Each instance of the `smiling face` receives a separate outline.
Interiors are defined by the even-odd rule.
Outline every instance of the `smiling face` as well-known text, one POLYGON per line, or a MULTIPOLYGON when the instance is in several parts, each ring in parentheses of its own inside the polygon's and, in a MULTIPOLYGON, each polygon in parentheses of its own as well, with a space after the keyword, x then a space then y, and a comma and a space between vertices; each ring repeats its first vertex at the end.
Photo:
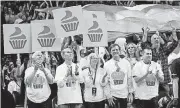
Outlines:
POLYGON ((68 48, 67 48, 63 50, 63 54, 64 60, 72 61, 74 56, 73 51, 72 49, 68 48))
POLYGON ((118 59, 120 56, 120 47, 117 45, 113 45, 111 49, 110 50, 111 54, 114 59, 118 59))
POLYGON ((131 43, 129 44, 128 44, 127 48, 128 54, 133 55, 135 54, 135 44, 131 43))
POLYGON ((99 63, 99 58, 94 56, 91 56, 90 59, 90 63, 91 67, 95 69, 97 64, 99 63))
POLYGON ((35 58, 35 59, 41 63, 44 61, 44 55, 42 53, 38 53, 35 58))
POLYGON ((152 50, 150 49, 144 49, 143 52, 143 56, 142 57, 143 59, 146 63, 151 62, 152 58, 152 50))

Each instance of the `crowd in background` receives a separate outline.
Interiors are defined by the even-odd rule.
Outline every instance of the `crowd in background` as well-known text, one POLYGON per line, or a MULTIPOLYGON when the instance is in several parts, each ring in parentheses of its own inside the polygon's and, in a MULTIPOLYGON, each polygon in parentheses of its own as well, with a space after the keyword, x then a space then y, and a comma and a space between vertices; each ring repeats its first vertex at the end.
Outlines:
MULTIPOLYGON (((4 102, 8 102, 7 105, 12 105, 12 107, 15 107, 15 104, 23 104, 25 96, 25 86, 24 82, 25 74, 26 69, 32 66, 30 59, 32 55, 30 54, 21 54, 21 60, 15 60, 17 59, 16 55, 5 55, 3 49, 3 39, 1 39, 1 53, 2 59, 1 57, 1 62, 3 74, 1 77, 2 81, 1 85, 3 89, 8 91, 3 91, 5 96, 11 97, 14 96, 16 100, 3 100, 4 102), (18 85, 16 87, 10 85, 18 85)), ((31 1, 32 2, 27 1, 23 2, 23 1, 14 1, 9 2, 1 2, 1 24, 16 24, 29 23, 33 20, 41 20, 46 19, 46 13, 35 11, 35 9, 41 9, 51 7, 51 3, 48 1, 47 3, 43 1, 37 1, 39 2, 31 1)), ((99 54, 102 60, 101 63, 101 67, 103 67, 104 63, 111 59, 112 55, 109 50, 110 44, 114 43, 118 44, 121 48, 120 57, 125 58, 130 61, 131 66, 135 65, 137 61, 140 61, 142 56, 141 51, 143 47, 147 47, 146 44, 141 44, 144 38, 144 34, 138 36, 133 34, 133 36, 126 38, 121 39, 119 38, 113 42, 109 42, 109 47, 104 48, 100 47, 99 50, 99 54)), ((84 48, 81 46, 82 40, 81 36, 75 36, 74 39, 76 41, 72 41, 71 37, 65 38, 63 42, 62 49, 64 49, 70 46, 73 50, 74 55, 73 59, 73 63, 79 63, 82 67, 86 66, 87 59, 90 54, 95 52, 95 48, 84 48), (77 48, 78 50, 80 52, 77 52, 77 48)), ((59 65, 63 64, 65 60, 62 56, 61 52, 48 52, 48 58, 43 51, 43 56, 46 56, 43 62, 44 66, 48 68, 51 72, 53 77, 57 76, 56 75, 56 69, 59 65)), ((105 1, 101 2, 99 1, 69 2, 65 2, 59 1, 58 6, 62 7, 67 7, 77 5, 85 5, 91 3, 95 4, 100 3, 110 5, 117 5, 116 1, 105 1)), ((172 44, 174 41, 174 37, 172 37, 172 33, 168 32, 166 33, 162 33, 156 34, 161 36, 161 45, 172 44)), ((160 55, 155 51, 153 53, 153 61, 158 61, 157 58, 161 56, 165 58, 161 57, 164 63, 163 66, 166 67, 163 71, 166 75, 163 77, 169 77, 167 66, 167 58, 164 54, 160 55)), ((51 100, 57 96, 57 85, 50 83, 50 87, 51 91, 50 100, 51 100)), ((168 56, 172 51, 178 52, 178 48, 176 46, 180 46, 180 42, 175 45, 170 47, 167 54, 168 56)), ((152 43, 151 35, 149 39, 149 37, 145 39, 146 43, 152 43)), ((178 5, 180 4, 179 2, 168 2, 169 4, 178 5)), ((57 6, 56 1, 52 2, 52 6, 57 6)), ((127 5, 127 2, 121 2, 123 3, 118 5, 127 5)), ((131 6, 138 4, 138 2, 134 2, 131 6)), ((49 19, 52 19, 54 17, 51 15, 49 15, 49 19)), ((167 79, 166 85, 172 79, 167 79)), ((0 37, 3 38, 3 33, 0 37)), ((46 106, 52 106, 50 101, 50 105, 46 106)), ((167 3, 165 2, 158 2, 161 3, 167 3)), ((179 38, 179 34, 177 33, 177 34, 179 38)), ((1 32, 2 34, 2 29, 1 32)))

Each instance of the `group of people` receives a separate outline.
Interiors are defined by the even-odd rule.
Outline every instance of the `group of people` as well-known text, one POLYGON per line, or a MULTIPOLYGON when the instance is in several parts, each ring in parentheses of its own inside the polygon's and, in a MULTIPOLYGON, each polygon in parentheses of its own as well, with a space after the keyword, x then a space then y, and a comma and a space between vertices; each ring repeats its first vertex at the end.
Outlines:
MULTIPOLYGON (((169 84, 173 79, 170 73, 178 74, 177 69, 170 69, 168 62, 168 56, 180 46, 179 34, 179 30, 173 29, 168 43, 157 33, 153 34, 149 40, 148 37, 148 28, 145 28, 143 32, 143 36, 138 43, 129 42, 121 45, 117 41, 108 47, 108 51, 104 48, 106 54, 102 56, 100 52, 96 51, 92 51, 87 54, 86 48, 80 48, 79 53, 73 49, 74 45, 64 45, 61 52, 63 63, 58 66, 54 70, 48 67, 44 62, 45 56, 40 50, 32 54, 31 61, 25 60, 23 64, 17 62, 17 68, 14 68, 12 61, 9 64, 9 68, 4 67, 3 71, 3 82, 8 86, 2 86, 12 94, 16 91, 17 93, 22 94, 22 91, 18 85, 24 85, 25 90, 23 92, 23 96, 27 94, 27 104, 28 108, 50 108, 52 105, 52 98, 50 98, 52 93, 56 92, 53 98, 57 98, 56 107, 61 108, 103 108, 107 107, 112 108, 125 108, 129 107, 142 108, 156 108, 164 106, 158 101, 162 98, 166 97, 167 100, 170 100, 170 89, 169 84), (80 58, 75 63, 74 57, 78 58, 76 54, 80 54, 80 58), (51 84, 57 85, 56 90, 52 89, 51 84), (8 71, 9 75, 4 75, 6 69, 8 71), (9 83, 5 82, 9 80, 9 83)), ((173 87, 173 91, 178 91, 178 87, 173 87)), ((174 97, 178 98, 177 93, 174 93, 174 97)))

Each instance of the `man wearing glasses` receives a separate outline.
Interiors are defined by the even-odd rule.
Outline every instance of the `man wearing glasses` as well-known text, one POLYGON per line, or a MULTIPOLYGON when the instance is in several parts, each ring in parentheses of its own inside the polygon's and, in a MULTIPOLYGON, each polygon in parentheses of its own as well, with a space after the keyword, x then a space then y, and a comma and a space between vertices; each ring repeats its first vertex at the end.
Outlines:
POLYGON ((80 83, 84 81, 83 80, 81 76, 81 72, 80 68, 76 64, 72 62, 74 56, 73 51, 70 47, 66 47, 68 48, 63 49, 61 54, 64 60, 65 60, 64 63, 57 67, 56 71, 55 80, 57 82, 58 90, 57 96, 58 98, 58 102, 59 108, 80 108, 82 103, 82 96, 81 92, 80 83))

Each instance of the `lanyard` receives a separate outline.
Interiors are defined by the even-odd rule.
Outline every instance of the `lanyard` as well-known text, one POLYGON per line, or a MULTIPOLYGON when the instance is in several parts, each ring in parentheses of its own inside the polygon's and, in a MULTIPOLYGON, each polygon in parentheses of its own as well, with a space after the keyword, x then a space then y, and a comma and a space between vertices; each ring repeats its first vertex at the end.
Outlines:
POLYGON ((98 67, 98 63, 96 66, 94 77, 93 79, 92 74, 92 73, 89 67, 89 70, 90 74, 89 74, 91 77, 93 81, 93 85, 95 85, 96 77, 98 67))

